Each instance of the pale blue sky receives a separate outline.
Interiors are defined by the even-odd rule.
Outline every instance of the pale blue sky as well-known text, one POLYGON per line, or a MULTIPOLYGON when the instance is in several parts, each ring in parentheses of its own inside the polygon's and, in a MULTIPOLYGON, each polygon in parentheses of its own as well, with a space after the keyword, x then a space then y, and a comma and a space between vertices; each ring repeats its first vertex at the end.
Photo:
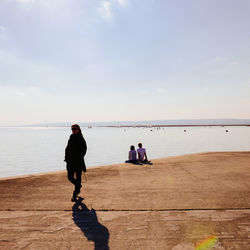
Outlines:
POLYGON ((250 0, 42 0, 0 0, 0 125, 11 124, 22 124, 52 122, 80 122, 134 120, 183 119, 208 118, 250 118, 250 27, 250 0))

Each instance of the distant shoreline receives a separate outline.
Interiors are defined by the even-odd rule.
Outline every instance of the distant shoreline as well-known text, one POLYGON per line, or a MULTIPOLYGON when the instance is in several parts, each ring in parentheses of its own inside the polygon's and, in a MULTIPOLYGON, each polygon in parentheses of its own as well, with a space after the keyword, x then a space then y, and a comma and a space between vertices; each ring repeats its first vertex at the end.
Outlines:
POLYGON ((235 126, 240 127, 238 126, 246 127, 250 126, 250 124, 207 124, 205 125, 201 124, 197 124, 189 125, 191 124, 177 125, 157 125, 153 124, 155 125, 113 125, 95 126, 92 127, 96 127, 129 127, 143 127, 147 128, 168 127, 224 127, 235 126))
MULTIPOLYGON (((127 125, 93 125, 91 126, 81 125, 81 127, 94 128, 99 128, 97 127, 106 128, 104 127, 113 128, 156 128, 163 127, 161 128, 168 127, 250 127, 250 124, 151 124, 147 125, 143 124, 134 125, 130 124, 127 125)), ((24 125, 22 126, 0 126, 0 128, 67 128, 70 126, 62 125, 46 125, 48 126, 40 125, 24 125)))
POLYGON ((35 123, 17 124, 11 123, 13 124, 8 124, 8 122, 1 122, 0 127, 69 127, 73 124, 76 123, 83 127, 124 127, 182 127, 215 126, 250 126, 250 119, 246 119, 230 118, 220 119, 212 118, 210 119, 178 119, 166 120, 162 119, 154 120, 137 120, 105 121, 94 121, 82 122, 78 120, 68 122, 45 122, 35 123))

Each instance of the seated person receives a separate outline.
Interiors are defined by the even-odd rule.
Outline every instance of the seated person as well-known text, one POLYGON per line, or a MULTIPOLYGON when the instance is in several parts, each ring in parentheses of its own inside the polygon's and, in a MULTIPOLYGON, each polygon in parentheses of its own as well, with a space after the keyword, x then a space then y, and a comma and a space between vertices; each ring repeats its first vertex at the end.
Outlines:
POLYGON ((134 163, 138 162, 137 158, 136 157, 136 153, 134 145, 131 145, 128 158, 129 158, 129 162, 134 163))
POLYGON ((142 162, 148 162, 148 161, 145 148, 142 148, 142 143, 139 143, 138 146, 139 148, 137 149, 138 157, 139 161, 142 162), (145 161, 144 159, 145 157, 145 161))

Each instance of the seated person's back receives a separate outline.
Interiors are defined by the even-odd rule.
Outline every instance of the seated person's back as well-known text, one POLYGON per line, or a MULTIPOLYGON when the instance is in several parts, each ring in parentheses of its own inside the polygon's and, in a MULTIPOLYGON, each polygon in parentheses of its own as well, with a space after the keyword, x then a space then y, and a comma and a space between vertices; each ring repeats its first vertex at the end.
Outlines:
POLYGON ((141 162, 144 161, 144 156, 146 161, 147 161, 147 157, 145 148, 142 148, 142 143, 139 143, 138 146, 139 148, 137 150, 139 162, 140 160, 141 162))
POLYGON ((135 147, 132 145, 131 145, 129 153, 129 161, 137 161, 135 147))

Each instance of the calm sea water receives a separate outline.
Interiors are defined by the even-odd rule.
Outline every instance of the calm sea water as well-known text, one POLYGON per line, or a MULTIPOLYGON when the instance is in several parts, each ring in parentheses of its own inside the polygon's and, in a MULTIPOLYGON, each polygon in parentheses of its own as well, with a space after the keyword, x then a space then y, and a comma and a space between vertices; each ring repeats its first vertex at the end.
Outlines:
MULTIPOLYGON (((100 165, 104 165, 116 163, 121 163, 127 160, 130 145, 137 146, 138 142, 142 142, 147 151, 147 154, 149 159, 200 152, 219 151, 250 151, 250 127, 190 127, 188 128, 166 128, 162 129, 138 128, 84 128, 82 129, 88 148, 86 159, 87 168, 100 165)), ((64 155, 64 151, 71 132, 70 128, 40 128, 0 128, 0 177, 5 177, 61 170, 65 170, 64 155)))

